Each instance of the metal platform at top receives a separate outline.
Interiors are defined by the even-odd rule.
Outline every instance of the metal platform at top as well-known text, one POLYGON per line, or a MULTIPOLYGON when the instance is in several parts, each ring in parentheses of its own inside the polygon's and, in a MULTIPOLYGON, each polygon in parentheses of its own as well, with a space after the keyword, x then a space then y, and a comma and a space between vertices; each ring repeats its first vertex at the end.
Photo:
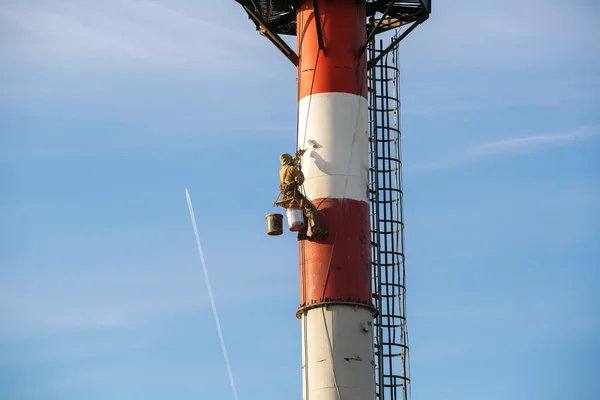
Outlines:
MULTIPOLYGON (((298 60, 296 53, 281 39, 280 35, 296 36, 296 11, 299 1, 295 0, 234 0, 242 6, 261 34, 266 37, 296 65, 298 60)), ((366 0, 366 18, 365 23, 367 31, 367 43, 373 39, 376 35, 390 30, 406 27, 405 33, 398 39, 400 40, 411 32, 415 27, 428 19, 431 12, 431 0, 408 0, 400 1, 378 0, 366 0)), ((318 8, 318 0, 313 0, 315 5, 315 12, 318 8)), ((366 50, 366 42, 360 52, 366 50)))
MULTIPOLYGON (((428 18, 431 11, 431 0, 407 0, 403 1, 367 0, 367 19, 366 23, 369 34, 379 22, 381 20, 376 33, 380 33, 392 29, 417 21, 422 22, 428 18)), ((235 0, 239 3, 254 8, 266 23, 268 23, 275 33, 283 35, 296 35, 296 8, 299 0, 235 0)))

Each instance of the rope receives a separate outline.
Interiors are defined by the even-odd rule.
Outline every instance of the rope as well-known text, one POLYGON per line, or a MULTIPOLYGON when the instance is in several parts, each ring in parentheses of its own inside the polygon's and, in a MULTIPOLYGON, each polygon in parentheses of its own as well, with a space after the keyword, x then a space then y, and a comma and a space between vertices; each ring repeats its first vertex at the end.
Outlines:
MULTIPOLYGON (((299 150, 303 149, 305 144, 306 139, 306 135, 311 106, 315 80, 317 71, 318 64, 320 56, 322 50, 319 48, 315 62, 309 95, 309 102, 308 106, 304 132, 303 137, 302 146, 298 148, 299 130, 299 115, 300 107, 297 108, 297 128, 296 145, 299 150)), ((304 41, 303 31, 304 33, 304 20, 302 17, 299 31, 302 35, 301 41, 304 41)), ((298 75, 298 83, 297 88, 298 92, 300 91, 301 83, 302 72, 303 71, 299 70, 298 75)), ((299 46, 302 47, 302 42, 299 46)))
MULTIPOLYGON (((357 131, 358 123, 360 118, 361 98, 360 94, 365 77, 366 74, 360 74, 361 77, 357 76, 357 87, 355 95, 359 96, 357 110, 356 115, 357 117, 355 122, 353 143, 358 132, 357 131)), ((331 263, 337 242, 339 229, 335 235, 328 264, 328 268, 323 290, 321 297, 323 300, 326 290, 327 286, 331 268, 331 263)), ((345 172, 346 177, 344 190, 343 192, 342 205, 339 212, 338 223, 338 227, 342 219, 344 206, 346 199, 346 193, 348 182, 348 175, 347 175, 351 165, 351 158, 350 156, 345 172)), ((360 65, 360 58, 356 66, 358 68, 360 65)), ((323 203, 328 199, 326 199, 321 203, 323 203)), ((366 63, 366 56, 365 61, 366 63)))
MULTIPOLYGON (((321 50, 319 50, 315 61, 309 99, 301 149, 305 146, 309 118, 315 79, 321 50)), ((357 83, 355 96, 359 96, 358 100, 354 133, 352 143, 354 143, 356 138, 358 125, 360 118, 361 100, 360 96, 366 73, 365 74, 359 72, 356 77, 357 83)), ((338 238, 339 230, 337 230, 333 241, 321 298, 323 301, 329 280, 333 256, 338 238)), ((346 199, 346 193, 349 179, 348 174, 352 161, 352 153, 350 155, 345 172, 346 177, 341 207, 338 212, 338 221, 337 226, 339 226, 342 220, 344 207, 346 199)), ((306 300, 306 276, 305 243, 301 242, 301 254, 303 269, 303 296, 306 300)), ((331 342, 331 336, 327 327, 327 321, 324 307, 321 308, 324 326, 327 335, 330 353, 333 361, 333 345, 331 342)), ((337 382, 334 369, 332 372, 337 393, 339 400, 341 400, 341 396, 337 382)), ((296 141, 298 145, 299 133, 299 108, 298 106, 297 119, 297 132, 296 141)), ((330 198, 324 198, 317 208, 317 214, 321 206, 330 198)), ((298 90, 301 84, 301 71, 299 71, 298 90)), ((299 32, 303 32, 304 28, 304 23, 302 22, 299 32)), ((361 59, 359 59, 356 67, 357 71, 361 63, 361 59)), ((306 383, 308 387, 308 375, 306 375, 306 383)), ((353 41, 357 41, 356 34, 353 41)))
MULTIPOLYGON (((313 75, 311 84, 311 88, 309 94, 309 101, 307 109, 307 113, 304 130, 302 145, 300 149, 302 149, 305 147, 307 130, 311 104, 312 102, 314 85, 319 58, 322 50, 317 51, 317 56, 315 61, 315 65, 313 71, 313 75)), ((298 111, 299 109, 301 107, 298 107, 298 111)), ((298 137, 298 132, 297 135, 298 137)))
MULTIPOLYGON (((357 133, 358 124, 360 117, 361 100, 360 96, 365 77, 366 74, 359 73, 360 77, 357 74, 357 83, 355 96, 358 96, 358 100, 353 138, 352 143, 355 141, 357 133)), ((324 300, 325 295, 329 280, 333 256, 338 238, 339 228, 335 234, 330 254, 323 290, 321 295, 321 299, 324 300)), ((346 199, 346 193, 349 179, 348 174, 352 160, 351 153, 347 165, 345 172, 346 177, 341 206, 338 212, 338 220, 337 224, 338 228, 342 220, 343 212, 346 199)), ((331 342, 331 336, 327 327, 327 321, 325 313, 325 308, 321 307, 324 326, 327 335, 329 348, 333 364, 333 345, 331 342)), ((337 378, 335 375, 335 367, 332 372, 333 373, 334 383, 339 400, 341 400, 341 396, 337 382, 337 378)), ((360 66, 361 61, 359 58, 356 68, 360 66)), ((353 40, 356 42, 356 35, 353 40)), ((321 204, 325 203, 326 199, 321 204)))
MULTIPOLYGON (((296 125, 296 149, 298 150, 299 127, 299 122, 300 118, 299 115, 300 109, 299 104, 297 108, 296 125)), ((300 93, 301 81, 300 58, 299 61, 297 72, 297 91, 298 95, 300 93)), ((302 17, 300 26, 298 30, 302 36, 303 37, 298 37, 298 40, 302 40, 303 41, 304 19, 302 17)), ((299 48, 303 47, 302 46, 302 43, 301 42, 299 48)), ((299 53, 300 57, 301 53, 299 53)), ((314 79, 314 74, 313 77, 314 79)))

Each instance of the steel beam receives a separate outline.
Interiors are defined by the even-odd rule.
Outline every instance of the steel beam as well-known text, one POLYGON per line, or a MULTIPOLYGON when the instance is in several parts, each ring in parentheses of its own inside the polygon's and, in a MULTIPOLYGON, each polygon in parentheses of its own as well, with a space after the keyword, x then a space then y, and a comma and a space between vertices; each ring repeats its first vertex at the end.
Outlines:
POLYGON ((298 66, 299 59, 298 56, 283 40, 262 17, 257 9, 249 5, 247 1, 241 0, 236 0, 244 9, 247 13, 249 17, 256 25, 259 32, 273 43, 295 66, 298 66))

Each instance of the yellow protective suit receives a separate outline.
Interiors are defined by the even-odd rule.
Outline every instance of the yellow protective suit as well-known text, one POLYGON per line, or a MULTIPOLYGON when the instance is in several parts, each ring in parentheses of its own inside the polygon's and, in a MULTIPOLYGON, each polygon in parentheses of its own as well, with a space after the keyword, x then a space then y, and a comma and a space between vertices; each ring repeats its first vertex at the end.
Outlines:
MULTIPOLYGON (((282 166, 279 173, 280 179, 279 189, 281 193, 281 201, 275 203, 279 206, 286 208, 297 206, 303 209, 305 220, 305 226, 309 221, 312 232, 312 237, 317 238, 326 235, 327 231, 319 227, 318 211, 312 202, 307 199, 300 191, 300 187, 304 182, 305 178, 294 157, 287 153, 285 153, 280 156, 282 166)), ((304 239, 306 235, 306 229, 299 233, 299 239, 304 239)))

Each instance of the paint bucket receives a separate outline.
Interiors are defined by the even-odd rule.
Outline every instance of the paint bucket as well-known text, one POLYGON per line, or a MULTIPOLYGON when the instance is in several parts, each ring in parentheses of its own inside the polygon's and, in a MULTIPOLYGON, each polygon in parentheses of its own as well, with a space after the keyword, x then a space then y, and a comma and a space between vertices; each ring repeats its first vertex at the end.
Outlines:
POLYGON ((283 235, 283 214, 273 213, 275 214, 267 214, 266 218, 267 224, 267 234, 271 236, 283 235))
POLYGON ((305 229, 304 216, 302 209, 298 207, 291 207, 286 210, 287 219, 290 231, 296 232, 305 229))

